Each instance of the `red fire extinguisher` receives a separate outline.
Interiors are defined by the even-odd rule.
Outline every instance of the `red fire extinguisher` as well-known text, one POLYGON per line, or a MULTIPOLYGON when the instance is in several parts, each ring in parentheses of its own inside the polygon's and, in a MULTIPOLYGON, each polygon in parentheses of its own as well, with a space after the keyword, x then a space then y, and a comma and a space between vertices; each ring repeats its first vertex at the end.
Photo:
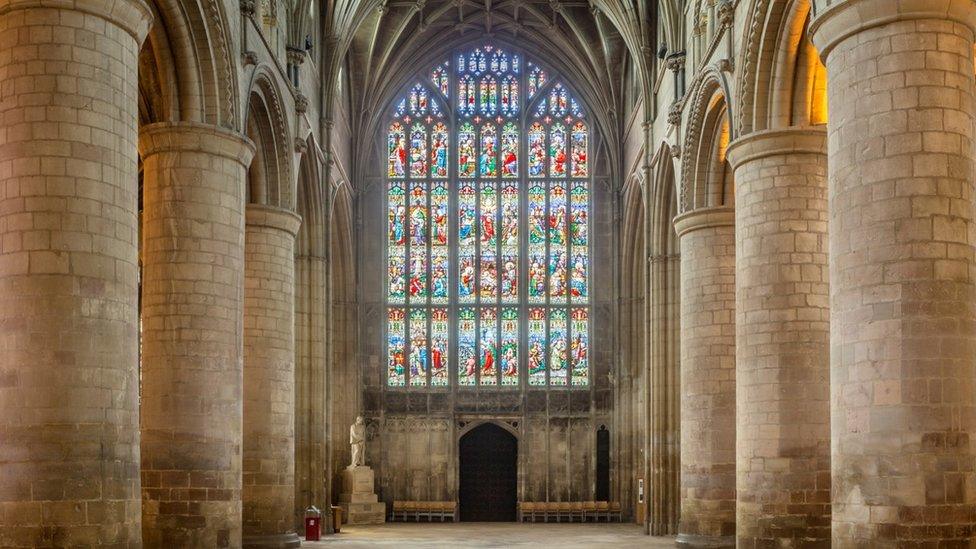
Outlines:
POLYGON ((314 506, 310 506, 305 513, 305 537, 306 541, 319 541, 321 537, 321 512, 314 506))

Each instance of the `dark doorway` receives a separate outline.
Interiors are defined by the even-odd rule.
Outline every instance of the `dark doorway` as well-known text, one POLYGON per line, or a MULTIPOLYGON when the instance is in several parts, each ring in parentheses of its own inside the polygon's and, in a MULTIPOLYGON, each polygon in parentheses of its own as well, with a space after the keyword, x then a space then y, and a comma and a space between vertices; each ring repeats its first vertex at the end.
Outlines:
POLYGON ((517 489, 517 458, 518 446, 516 438, 509 432, 503 428, 491 423, 486 423, 471 430, 461 437, 459 445, 460 471, 459 507, 461 521, 514 521, 516 517, 517 489))

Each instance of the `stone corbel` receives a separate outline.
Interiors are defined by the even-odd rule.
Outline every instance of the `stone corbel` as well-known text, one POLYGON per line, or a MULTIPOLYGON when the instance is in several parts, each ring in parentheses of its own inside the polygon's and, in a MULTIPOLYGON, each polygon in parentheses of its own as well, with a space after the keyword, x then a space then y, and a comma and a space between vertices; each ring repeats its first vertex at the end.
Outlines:
POLYGON ((678 72, 684 68, 686 60, 686 54, 683 50, 675 53, 668 55, 666 59, 666 65, 668 69, 674 72, 678 72))
POLYGON ((734 60, 730 58, 724 58, 718 61, 718 68, 720 72, 727 73, 734 73, 734 60))
POLYGON ((240 4, 241 14, 247 17, 253 18, 256 12, 256 0, 241 0, 240 4))
POLYGON ((667 120, 670 125, 676 126, 680 125, 681 121, 684 103, 683 99, 675 102, 670 106, 667 116, 667 120))
POLYGON ((309 103, 308 99, 305 95, 300 92, 296 91, 295 96, 295 105, 296 113, 303 114, 307 112, 308 104, 309 103))
POLYGON ((243 58, 245 66, 250 65, 257 65, 259 61, 257 52, 252 50, 248 50, 243 53, 243 58))

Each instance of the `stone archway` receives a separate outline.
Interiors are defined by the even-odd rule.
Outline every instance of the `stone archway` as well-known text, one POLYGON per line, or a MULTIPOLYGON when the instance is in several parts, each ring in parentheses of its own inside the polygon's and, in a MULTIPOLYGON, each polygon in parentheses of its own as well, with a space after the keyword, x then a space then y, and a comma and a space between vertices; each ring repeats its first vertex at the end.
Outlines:
POLYGON ((493 423, 484 423, 463 434, 459 441, 459 470, 460 474, 459 493, 460 517, 462 521, 495 522, 514 521, 516 517, 518 461, 518 440, 511 432, 493 423))

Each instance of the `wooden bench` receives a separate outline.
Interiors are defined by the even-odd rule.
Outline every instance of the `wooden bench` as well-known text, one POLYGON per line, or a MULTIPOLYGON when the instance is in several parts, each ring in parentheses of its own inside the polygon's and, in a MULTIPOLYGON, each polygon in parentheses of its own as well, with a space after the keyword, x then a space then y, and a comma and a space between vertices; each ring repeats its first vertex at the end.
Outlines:
POLYGON ((435 518, 442 522, 446 519, 452 521, 456 521, 456 502, 452 501, 405 501, 395 500, 393 503, 393 509, 390 517, 391 521, 407 521, 412 520, 419 522, 424 519, 431 523, 435 518))
POLYGON ((602 520, 608 522, 621 520, 621 506, 619 502, 593 501, 578 501, 574 502, 518 502, 518 521, 523 522, 587 522, 591 521, 598 522, 602 520))

